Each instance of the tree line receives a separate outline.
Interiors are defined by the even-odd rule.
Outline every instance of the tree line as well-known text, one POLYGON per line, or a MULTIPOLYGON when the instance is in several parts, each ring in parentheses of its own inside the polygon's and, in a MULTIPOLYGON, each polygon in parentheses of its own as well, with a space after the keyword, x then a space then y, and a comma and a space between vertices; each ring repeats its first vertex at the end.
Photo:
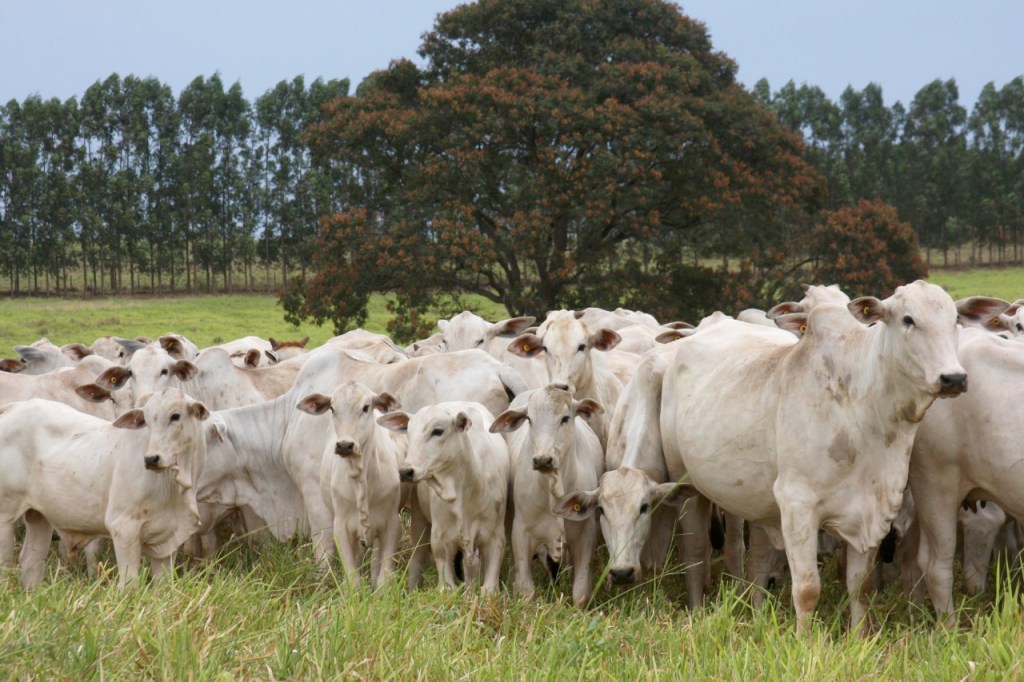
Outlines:
POLYGON ((0 234, 5 247, 0 253, 0 275, 7 279, 9 292, 127 291, 245 289, 279 286, 290 275, 308 269, 320 217, 341 209, 344 199, 338 192, 338 170, 314 165, 301 133, 319 119, 322 103, 349 93, 347 79, 305 82, 301 76, 284 82, 249 102, 238 83, 226 88, 218 75, 196 78, 176 96, 159 79, 113 75, 88 87, 80 99, 44 99, 36 94, 0 107, 0 234))

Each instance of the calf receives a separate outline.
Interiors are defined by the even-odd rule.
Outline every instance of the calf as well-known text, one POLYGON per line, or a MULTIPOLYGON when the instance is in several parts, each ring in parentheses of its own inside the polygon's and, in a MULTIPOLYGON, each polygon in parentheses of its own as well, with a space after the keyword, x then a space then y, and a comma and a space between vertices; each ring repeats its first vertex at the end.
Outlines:
POLYGON ((376 423, 377 414, 396 410, 400 405, 390 394, 373 392, 364 385, 346 380, 329 396, 314 392, 299 402, 297 408, 315 416, 331 411, 335 440, 324 450, 320 481, 324 501, 333 520, 334 540, 347 574, 357 585, 366 547, 375 547, 371 569, 371 580, 375 588, 393 573, 401 530, 399 511, 401 500, 400 465, 405 459, 404 440, 376 423))
POLYGON ((194 484, 205 464, 206 447, 199 423, 210 415, 205 407, 174 388, 149 396, 139 408, 128 411, 112 423, 83 414, 61 403, 35 399, 0 408, 0 561, 10 565, 14 548, 14 524, 21 515, 25 517, 26 533, 21 556, 22 580, 27 589, 40 585, 53 528, 57 530, 73 551, 100 535, 112 537, 122 587, 137 577, 142 553, 151 557, 154 577, 167 573, 176 549, 196 530, 199 520, 194 484))
POLYGON ((543 549, 557 558, 562 533, 573 563, 573 600, 579 606, 586 605, 592 593, 591 565, 598 527, 592 516, 568 515, 569 522, 564 524, 556 514, 555 504, 564 496, 564 490, 590 490, 596 487, 604 466, 603 452, 596 436, 585 422, 604 411, 600 405, 589 399, 574 401, 567 391, 550 386, 534 391, 530 396, 525 410, 507 410, 496 418, 489 430, 497 433, 518 431, 511 441, 514 466, 513 492, 515 513, 512 530, 512 547, 515 572, 515 586, 520 593, 529 594, 533 591, 530 563, 532 556, 543 549))
MULTIPOLYGON (((403 481, 422 484, 417 487, 417 496, 421 499, 420 513, 426 512, 430 529, 430 547, 438 573, 440 588, 455 587, 455 560, 457 552, 462 551, 467 580, 479 573, 482 578, 482 591, 493 592, 498 589, 505 544, 505 521, 510 465, 508 448, 503 438, 488 431, 494 417, 484 406, 477 403, 456 401, 437 404, 420 410, 411 416, 403 412, 393 412, 380 418, 379 423, 393 430, 407 433, 409 440, 408 458, 399 473, 403 481)), ((414 543, 423 540, 414 534, 414 543)))

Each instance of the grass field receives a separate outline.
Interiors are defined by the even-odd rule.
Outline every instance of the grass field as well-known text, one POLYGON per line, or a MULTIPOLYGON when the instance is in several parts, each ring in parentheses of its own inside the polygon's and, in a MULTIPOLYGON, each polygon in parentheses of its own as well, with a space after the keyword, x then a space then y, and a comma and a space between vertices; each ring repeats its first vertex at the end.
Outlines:
MULTIPOLYGON (((600 587, 591 608, 573 609, 567 575, 528 602, 506 592, 484 599, 472 591, 438 592, 428 572, 428 588, 409 594, 400 580, 378 591, 352 589, 316 569, 310 545, 270 545, 256 552, 236 541, 205 565, 182 565, 173 580, 118 591, 110 557, 105 577, 90 580, 81 566, 64 566, 52 552, 45 586, 31 594, 23 591, 13 570, 0 579, 0 675, 9 679, 311 679, 349 677, 360 679, 621 679, 852 680, 871 678, 925 680, 1024 678, 1024 614, 1017 579, 995 581, 988 594, 962 601, 959 627, 949 631, 935 624, 929 608, 908 603, 895 585, 876 594, 870 612, 879 629, 865 640, 847 635, 845 605, 834 559, 824 559, 823 596, 812 634, 796 636, 788 586, 775 590, 765 609, 753 611, 736 583, 723 579, 708 606, 693 613, 686 610, 683 582, 676 567, 629 591, 600 587)), ((331 335, 329 329, 285 325, 272 297, 214 296, 165 299, 65 301, 50 299, 0 301, 0 349, 48 335, 54 342, 89 341, 102 334, 155 335, 172 330, 186 334, 201 346, 250 333, 290 338, 309 334, 317 344, 331 335)), ((1024 270, 991 273, 934 273, 933 280, 947 287, 955 298, 979 292, 1015 300, 1024 270)), ((382 304, 368 326, 381 331, 385 323, 382 304)))

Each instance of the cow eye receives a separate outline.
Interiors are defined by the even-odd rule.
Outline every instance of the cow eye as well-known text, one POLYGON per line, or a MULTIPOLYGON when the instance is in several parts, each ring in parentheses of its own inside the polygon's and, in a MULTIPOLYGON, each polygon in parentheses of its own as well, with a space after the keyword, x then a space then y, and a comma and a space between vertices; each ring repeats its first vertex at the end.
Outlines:
POLYGON ((584 352, 586 349, 586 345, 584 344, 580 344, 577 349, 577 352, 584 352))
POLYGON ((166 368, 161 371, 161 376, 166 376, 170 372, 166 368))
POLYGON ((603 509, 599 504, 596 508, 596 512, 599 514, 603 514, 604 513, 603 509))
POLYGON ((569 422, 569 416, 567 415, 565 416, 563 416, 560 422, 561 424, 565 424, 569 422))
POLYGON ((181 417, 179 413, 173 413, 170 417, 170 421, 173 422, 179 421, 181 417))
POLYGON ((483 337, 475 342, 475 345, 478 346, 483 345, 484 341, 483 337))
POLYGON ((546 346, 542 345, 541 350, 541 351, 546 352, 547 352, 547 350, 546 346))
POLYGON ((640 513, 641 515, 647 513, 649 509, 649 504, 645 502, 641 505, 640 509, 640 513))
POLYGON ((362 411, 364 414, 369 412, 370 405, 367 404, 362 407, 362 411))
POLYGON ((1017 323, 1016 326, 1017 331, 1020 333, 1024 333, 1024 326, 1023 326, 1019 323, 1017 323))
POLYGON ((433 437, 438 437, 444 434, 444 429, 439 427, 440 428, 437 428, 433 429, 430 435, 433 437))
POLYGON ((915 326, 915 323, 912 317, 908 315, 907 315, 905 316, 904 316, 902 321, 905 326, 910 327, 915 326))

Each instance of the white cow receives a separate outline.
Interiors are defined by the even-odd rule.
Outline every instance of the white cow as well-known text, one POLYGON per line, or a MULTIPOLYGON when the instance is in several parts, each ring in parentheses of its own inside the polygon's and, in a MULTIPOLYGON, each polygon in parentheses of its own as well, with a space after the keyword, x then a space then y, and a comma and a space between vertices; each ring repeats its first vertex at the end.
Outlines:
POLYGON ((958 357, 971 377, 971 390, 957 401, 937 403, 926 415, 918 432, 910 465, 910 484, 914 497, 920 531, 918 563, 937 613, 941 617, 953 622, 952 583, 952 564, 956 546, 956 528, 958 511, 963 500, 992 500, 1013 517, 1024 517, 1024 472, 1020 466, 1021 454, 1018 426, 1024 416, 1024 346, 981 329, 964 328, 960 333, 958 357))
MULTIPOLYGON (((622 389, 622 384, 612 371, 602 353, 594 354, 593 350, 604 351, 612 350, 622 339, 615 331, 605 328, 592 330, 570 311, 551 312, 535 334, 523 334, 513 340, 509 346, 511 352, 522 357, 533 357, 543 352, 548 374, 548 383, 569 392, 577 399, 591 399, 602 405, 615 405, 622 389)), ((602 445, 606 446, 610 416, 602 413, 590 423, 602 445)))
POLYGON ((206 451, 199 423, 210 415, 204 406, 173 388, 148 397, 141 408, 127 412, 112 423, 81 413, 61 403, 36 399, 0 407, 0 561, 9 566, 14 551, 14 522, 24 514, 27 531, 21 555, 22 582, 29 588, 40 585, 53 528, 74 551, 98 536, 110 536, 113 542, 122 586, 137 577, 142 553, 151 557, 154 577, 168 572, 176 549, 196 530, 199 518, 193 481, 202 474, 206 451))
POLYGON ((333 518, 334 540, 347 575, 357 585, 359 581, 359 567, 363 564, 366 548, 374 547, 371 570, 371 582, 376 588, 393 573, 401 531, 400 506, 402 500, 399 467, 405 460, 405 440, 377 424, 378 414, 398 410, 399 403, 388 393, 377 393, 358 383, 346 381, 329 396, 318 393, 310 394, 297 404, 300 410, 317 416, 331 411, 335 441, 324 451, 320 479, 324 502, 333 518))
MULTIPOLYGON (((408 457, 400 473, 402 481, 426 484, 418 487, 417 496, 422 502, 420 512, 429 514, 430 544, 441 588, 455 587, 455 559, 458 552, 462 552, 467 581, 477 575, 481 576, 483 592, 494 592, 498 589, 505 544, 505 520, 510 470, 509 451, 503 437, 489 432, 493 417, 486 407, 474 402, 457 401, 440 403, 420 410, 411 416, 403 412, 393 412, 380 418, 379 423, 393 430, 406 433, 409 439, 408 457)), ((413 541, 421 544, 422 538, 414 535, 413 541)))
POLYGON ((445 352, 473 349, 481 349, 487 352, 493 357, 513 368, 524 380, 530 389, 540 388, 547 384, 548 375, 543 359, 535 357, 523 357, 513 352, 509 345, 512 339, 528 330, 536 319, 531 316, 511 318, 493 324, 469 311, 464 311, 448 320, 440 319, 437 324, 442 331, 440 346, 445 352))
POLYGON ((111 362, 99 356, 92 355, 85 358, 73 367, 65 367, 40 375, 0 373, 0 406, 32 398, 41 398, 64 403, 83 413, 111 420, 131 406, 131 399, 127 392, 113 393, 109 390, 87 385, 99 374, 112 366, 111 362))
POLYGON ((531 595, 534 587, 530 567, 533 556, 540 551, 557 560, 560 554, 558 546, 563 535, 573 563, 573 601, 583 607, 592 595, 592 558, 597 539, 597 524, 592 517, 574 517, 566 524, 556 513, 556 505, 568 490, 593 490, 604 468, 603 452, 597 437, 586 423, 604 409, 592 400, 574 400, 567 391, 550 386, 531 393, 525 410, 510 409, 499 415, 489 429, 496 433, 516 432, 511 439, 513 470, 514 519, 512 529, 512 546, 516 588, 521 594, 531 595))
MULTIPOLYGON (((878 546, 900 508, 916 429, 936 396, 955 396, 966 390, 967 375, 955 354, 956 308, 941 288, 921 281, 901 287, 886 301, 867 296, 844 306, 829 303, 818 306, 807 315, 805 334, 798 340, 787 332, 741 323, 716 313, 681 345, 664 379, 661 432, 671 479, 687 477, 699 491, 725 509, 764 529, 776 547, 785 547, 791 571, 798 630, 807 630, 821 588, 816 560, 818 528, 824 528, 847 541, 847 589, 852 593, 851 620, 855 627, 866 617, 864 582, 878 546)), ((687 576, 688 589, 699 589, 702 582, 687 576)), ((696 545, 706 541, 698 531, 689 538, 696 545)))
POLYGON ((18 353, 24 366, 20 371, 20 373, 37 375, 46 373, 64 367, 73 367, 83 358, 93 353, 89 348, 81 344, 67 344, 61 347, 56 346, 45 337, 29 345, 14 346, 14 350, 18 353))

